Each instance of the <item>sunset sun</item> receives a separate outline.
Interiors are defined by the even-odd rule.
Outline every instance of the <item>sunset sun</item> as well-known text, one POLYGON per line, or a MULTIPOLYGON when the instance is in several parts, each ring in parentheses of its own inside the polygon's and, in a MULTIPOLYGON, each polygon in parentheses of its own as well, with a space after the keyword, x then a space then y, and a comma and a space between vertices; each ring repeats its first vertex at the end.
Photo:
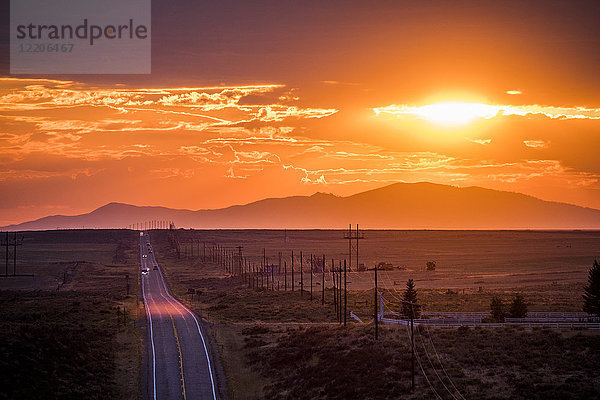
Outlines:
POLYGON ((435 123, 445 125, 464 125, 472 122, 477 119, 488 119, 496 116, 499 111, 498 107, 479 103, 457 102, 442 102, 418 107, 415 113, 422 118, 435 123))
POLYGON ((400 115, 411 116, 414 118, 423 119, 436 124, 451 126, 466 125, 478 119, 489 119, 495 117, 502 109, 503 107, 473 102, 451 101, 432 103, 420 106, 392 106, 375 109, 376 115, 382 112, 400 115))

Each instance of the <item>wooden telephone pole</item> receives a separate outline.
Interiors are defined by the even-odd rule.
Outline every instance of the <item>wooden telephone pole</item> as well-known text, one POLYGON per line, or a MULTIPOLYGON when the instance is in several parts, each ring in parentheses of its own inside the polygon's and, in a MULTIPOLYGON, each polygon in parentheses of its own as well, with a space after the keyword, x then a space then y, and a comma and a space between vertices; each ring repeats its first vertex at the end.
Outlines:
POLYGON ((303 297, 304 288, 303 283, 303 254, 301 250, 300 255, 300 275, 301 293, 301 297, 303 297))
POLYGON ((414 333, 414 323, 415 307, 420 307, 420 305, 406 300, 401 300, 402 303, 411 305, 410 319, 411 339, 411 390, 414 394, 415 384, 415 356, 414 333))
POLYGON ((16 268, 17 252, 17 247, 23 245, 23 236, 19 237, 17 236, 17 232, 14 232, 12 239, 12 241, 10 237, 9 232, 6 232, 5 240, 1 243, 5 246, 5 271, 4 278, 9 276, 8 270, 9 262, 9 250, 12 246, 13 269, 12 276, 34 276, 31 274, 17 274, 16 268))
POLYGON ((310 261, 310 299, 312 302, 313 298, 313 255, 311 252, 310 261))
POLYGON ((346 326, 347 320, 347 271, 346 260, 344 260, 344 315, 343 320, 344 326, 346 326))
POLYGON ((356 269, 358 272, 359 266, 359 240, 365 239, 364 233, 359 232, 357 223, 355 233, 352 229, 352 224, 349 224, 349 230, 345 234, 343 238, 348 240, 348 270, 351 270, 352 260, 352 244, 355 240, 355 251, 356 269))
POLYGON ((324 305, 325 299, 325 255, 323 255, 322 258, 322 305, 324 305))
POLYGON ((378 288, 377 275, 377 271, 378 269, 376 264, 375 267, 368 270, 373 270, 374 272, 374 285, 375 283, 374 292, 374 312, 375 334, 375 338, 377 341, 378 337, 378 312, 377 308, 378 298, 378 288))

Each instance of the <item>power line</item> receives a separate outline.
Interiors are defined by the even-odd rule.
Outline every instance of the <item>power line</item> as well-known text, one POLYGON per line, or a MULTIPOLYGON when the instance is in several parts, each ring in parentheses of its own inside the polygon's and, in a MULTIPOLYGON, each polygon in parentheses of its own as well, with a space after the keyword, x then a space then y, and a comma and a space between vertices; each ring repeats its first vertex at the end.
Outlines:
POLYGON ((445 368, 438 353, 431 337, 431 333, 428 326, 426 324, 425 326, 425 330, 427 331, 430 342, 436 356, 439 362, 443 372, 446 377, 458 395, 464 400, 466 400, 465 398, 460 392, 457 388, 452 380, 447 373, 445 368))
MULTIPOLYGON (((418 355, 418 352, 415 352, 416 359, 422 372, 424 377, 430 388, 434 394, 438 399, 442 400, 442 398, 435 389, 428 377, 421 363, 420 359, 418 355)), ((407 331, 407 335, 409 336, 409 340, 410 340, 410 336, 409 327, 410 326, 406 325, 407 331)))
POLYGON ((419 332, 417 332, 423 346, 423 351, 424 349, 427 358, 435 374, 440 381, 442 385, 448 392, 452 397, 452 398, 456 400, 457 398, 448 388, 444 382, 443 381, 433 363, 429 355, 429 353, 426 347, 425 342, 421 333, 417 330, 419 332))
MULTIPOLYGON (((426 329, 428 330, 428 334, 430 342, 442 369, 444 374, 460 398, 465 399, 464 397, 456 387, 454 383, 447 373, 436 349, 427 326, 425 325, 426 329)), ((456 400, 456 396, 448 388, 443 381, 436 369, 433 362, 432 362, 426 347, 423 339, 419 330, 416 331, 419 335, 423 344, 423 348, 430 363, 435 373, 440 381, 444 387, 450 394, 456 400)), ((389 294, 397 300, 402 302, 404 300, 395 296, 392 292, 400 294, 392 285, 389 294)), ((388 280, 388 283, 392 283, 390 278, 384 273, 384 278, 388 280)), ((394 310, 388 309, 392 312, 394 310)))

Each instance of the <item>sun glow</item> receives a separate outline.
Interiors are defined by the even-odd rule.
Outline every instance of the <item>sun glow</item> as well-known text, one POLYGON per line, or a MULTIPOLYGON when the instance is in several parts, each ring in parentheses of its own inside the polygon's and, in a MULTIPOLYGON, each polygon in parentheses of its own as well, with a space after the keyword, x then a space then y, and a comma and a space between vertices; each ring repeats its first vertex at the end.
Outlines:
MULTIPOLYGON (((495 117, 498 113, 502 111, 502 107, 480 103, 462 102, 440 102, 432 104, 420 106, 395 106, 394 114, 411 116, 427 120, 431 122, 443 125, 465 125, 477 119, 489 119, 495 117)), ((375 113, 388 112, 392 111, 385 108, 375 109, 375 113)))
POLYGON ((531 117, 535 116, 553 119, 579 119, 600 120, 600 108, 570 107, 559 107, 539 105, 495 105, 473 102, 455 102, 439 102, 420 106, 398 105, 391 105, 383 107, 372 108, 376 115, 387 114, 406 119, 423 119, 437 124, 449 126, 462 126, 480 119, 490 119, 501 116, 510 116, 531 117))

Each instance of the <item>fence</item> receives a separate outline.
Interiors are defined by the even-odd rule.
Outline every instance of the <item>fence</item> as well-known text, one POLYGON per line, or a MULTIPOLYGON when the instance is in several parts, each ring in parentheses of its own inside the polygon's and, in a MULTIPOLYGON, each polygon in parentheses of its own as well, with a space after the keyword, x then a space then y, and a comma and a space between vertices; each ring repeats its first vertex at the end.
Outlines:
MULTIPOLYGON (((490 315, 489 312, 433 312, 423 312, 422 315, 445 316, 449 318, 440 318, 414 319, 414 325, 422 325, 430 327, 484 327, 493 328, 500 327, 519 326, 529 328, 551 328, 574 329, 591 329, 596 330, 600 329, 600 322, 597 317, 590 316, 586 313, 576 312, 534 312, 528 313, 528 318, 506 318, 504 323, 489 323, 481 322, 482 318, 490 315)), ((401 313, 389 311, 379 315, 382 323, 408 325, 411 321, 399 318, 390 318, 385 315, 392 315, 400 317, 401 313)))

